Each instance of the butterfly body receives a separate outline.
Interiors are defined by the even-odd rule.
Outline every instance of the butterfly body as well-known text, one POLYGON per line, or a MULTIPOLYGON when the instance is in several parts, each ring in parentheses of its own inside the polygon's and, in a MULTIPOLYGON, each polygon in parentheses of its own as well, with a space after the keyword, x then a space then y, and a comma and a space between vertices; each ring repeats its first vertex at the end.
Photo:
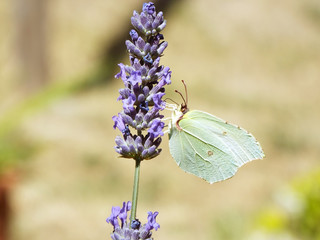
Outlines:
POLYGON ((263 158, 264 154, 259 144, 253 136, 245 130, 237 126, 230 124, 223 120, 208 113, 198 110, 186 111, 188 110, 181 111, 181 106, 174 110, 172 115, 172 119, 169 125, 169 146, 171 154, 180 168, 187 172, 202 178, 210 183, 221 181, 232 177, 242 165, 253 160, 263 158))

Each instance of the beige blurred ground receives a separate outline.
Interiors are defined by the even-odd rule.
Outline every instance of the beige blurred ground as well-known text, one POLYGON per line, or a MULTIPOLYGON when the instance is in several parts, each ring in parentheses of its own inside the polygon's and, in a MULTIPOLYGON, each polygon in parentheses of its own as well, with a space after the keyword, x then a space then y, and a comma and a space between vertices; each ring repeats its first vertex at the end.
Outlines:
MULTIPOLYGON (((174 89, 183 89, 179 80, 184 79, 188 83, 190 108, 204 110, 245 128, 254 134, 264 148, 266 158, 262 161, 255 161, 241 168, 235 177, 225 182, 211 185, 179 170, 168 152, 168 142, 166 137, 162 145, 163 153, 160 157, 142 164, 142 169, 138 211, 138 218, 144 222, 148 210, 160 212, 158 220, 162 228, 154 234, 155 239, 217 239, 217 222, 232 236, 243 233, 245 224, 254 214, 272 201, 274 195, 293 179, 319 167, 320 131, 319 121, 320 83, 320 4, 314 0, 255 1, 251 0, 231 1, 188 0, 176 6, 165 16, 168 22, 164 35, 169 44, 161 63, 172 69, 173 84, 166 89, 168 95, 180 102, 179 97, 174 94, 174 89)), ((105 223, 105 219, 110 213, 111 207, 131 198, 131 189, 134 163, 129 160, 119 159, 113 149, 115 136, 119 133, 113 130, 111 117, 120 111, 121 106, 116 100, 122 81, 115 81, 103 87, 79 94, 64 97, 57 100, 25 119, 21 126, 25 138, 39 146, 39 150, 32 160, 20 167, 19 180, 13 193, 13 206, 12 239, 48 239, 108 239, 112 228, 105 223)), ((116 4, 112 1, 58 1, 49 2, 48 54, 50 61, 50 82, 70 81, 90 70, 96 63, 102 46, 128 22, 133 9, 140 9, 140 3, 122 0, 116 4)), ((21 100, 19 85, 23 80, 17 72, 18 67, 15 57, 12 3, 3 0, 0 4, 0 95, 0 113, 4 113, 21 100)))

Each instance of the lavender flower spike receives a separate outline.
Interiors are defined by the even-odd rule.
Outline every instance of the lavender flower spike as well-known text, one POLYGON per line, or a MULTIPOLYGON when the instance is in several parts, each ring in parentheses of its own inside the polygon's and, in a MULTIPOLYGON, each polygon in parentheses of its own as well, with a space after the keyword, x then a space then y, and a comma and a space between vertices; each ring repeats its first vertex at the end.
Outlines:
POLYGON ((149 210, 148 215, 148 222, 142 226, 140 221, 138 219, 134 220, 130 226, 129 222, 127 218, 128 213, 131 209, 131 202, 129 201, 127 202, 123 202, 123 206, 120 210, 120 206, 112 207, 112 212, 110 217, 106 221, 112 224, 114 228, 113 232, 111 235, 111 239, 116 240, 151 240, 152 232, 153 229, 157 230, 160 226, 156 221, 156 219, 158 212, 151 213, 149 210), (119 224, 119 219, 121 222, 121 227, 119 224))
POLYGON ((112 118, 114 122, 114 128, 118 128, 122 132, 122 137, 117 136, 115 150, 123 157, 128 158, 132 158, 139 161, 151 159, 159 155, 162 150, 158 148, 163 134, 163 129, 165 124, 160 120, 164 117, 159 112, 164 109, 165 104, 162 98, 165 94, 165 85, 171 84, 171 73, 170 68, 160 65, 160 59, 168 44, 160 33, 166 25, 162 12, 157 12, 154 4, 150 2, 143 4, 141 13, 134 11, 131 21, 134 28, 129 32, 130 40, 125 41, 129 55, 130 65, 119 64, 120 72, 114 77, 121 78, 124 83, 124 88, 119 90, 120 95, 117 99, 122 101, 123 105, 123 110, 117 115, 112 118))

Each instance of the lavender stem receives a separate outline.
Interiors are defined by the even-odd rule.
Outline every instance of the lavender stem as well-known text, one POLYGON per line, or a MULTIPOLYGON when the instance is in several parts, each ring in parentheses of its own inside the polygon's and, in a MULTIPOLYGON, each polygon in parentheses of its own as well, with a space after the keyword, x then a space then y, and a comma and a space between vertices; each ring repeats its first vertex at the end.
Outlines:
POLYGON ((141 161, 140 159, 136 159, 135 162, 135 167, 134 180, 133 187, 132 202, 132 206, 130 218, 130 227, 132 222, 133 221, 137 218, 136 217, 137 206, 138 198, 139 183, 140 171, 140 165, 141 161))

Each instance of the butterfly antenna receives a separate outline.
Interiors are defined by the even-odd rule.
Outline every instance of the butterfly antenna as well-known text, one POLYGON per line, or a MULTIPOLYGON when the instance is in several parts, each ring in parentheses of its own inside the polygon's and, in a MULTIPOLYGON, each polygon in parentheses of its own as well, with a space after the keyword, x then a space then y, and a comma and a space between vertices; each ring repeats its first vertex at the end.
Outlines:
POLYGON ((182 92, 180 92, 177 90, 174 91, 179 94, 183 100, 183 101, 186 106, 186 102, 185 99, 181 93, 182 92))
POLYGON ((184 98, 184 96, 177 90, 174 91, 179 94, 183 100, 183 101, 185 103, 181 104, 181 109, 182 113, 187 113, 185 112, 189 111, 188 107, 187 103, 188 105, 188 96, 186 84, 184 80, 181 80, 184 86, 185 90, 186 98, 184 98))
POLYGON ((181 80, 184 86, 185 90, 186 99, 185 104, 187 107, 188 103, 188 93, 186 84, 184 80, 181 80))

